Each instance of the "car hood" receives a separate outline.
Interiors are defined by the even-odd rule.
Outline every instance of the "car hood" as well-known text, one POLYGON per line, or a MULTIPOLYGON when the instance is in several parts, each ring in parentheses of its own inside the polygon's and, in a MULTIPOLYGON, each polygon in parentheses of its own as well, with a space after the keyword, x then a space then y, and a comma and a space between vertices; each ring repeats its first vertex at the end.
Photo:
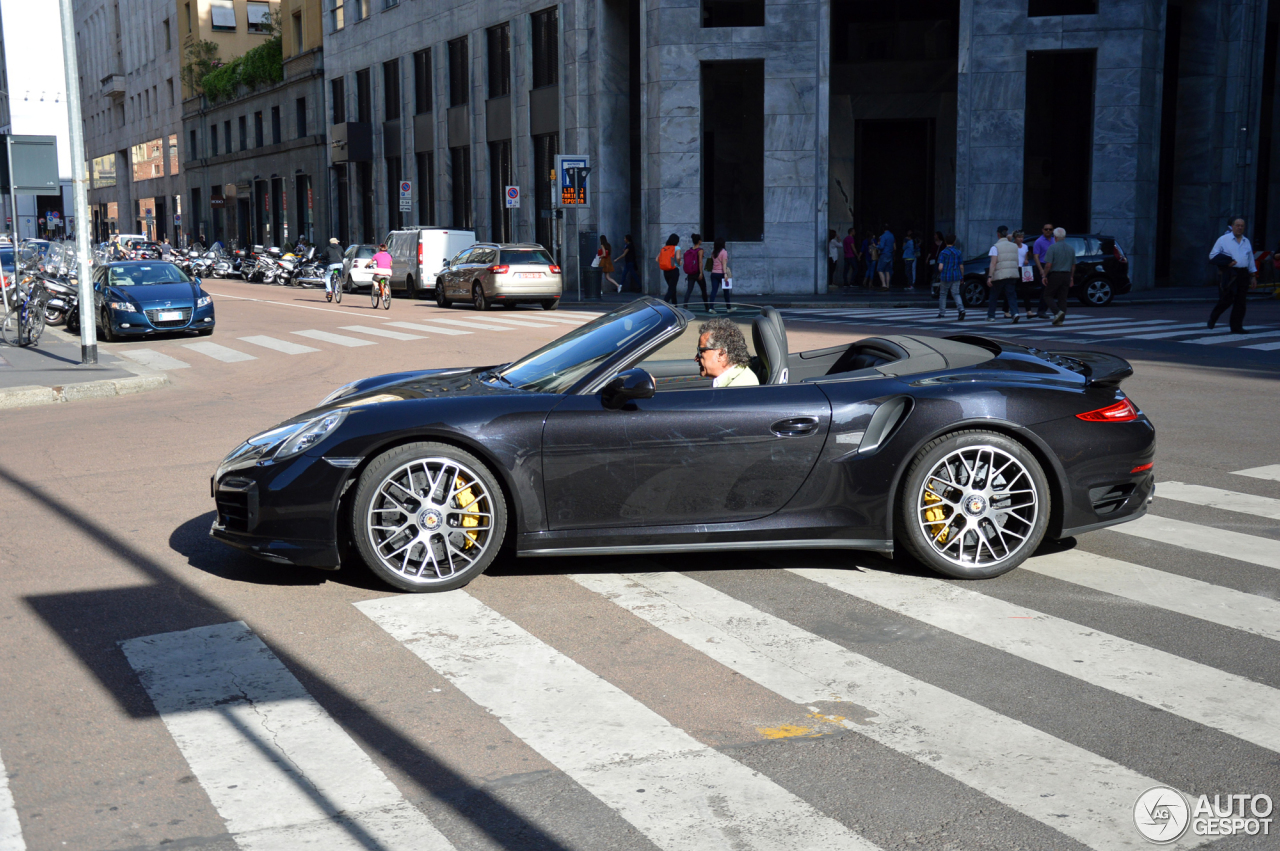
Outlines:
POLYGON ((471 396, 493 396, 524 392, 495 381, 484 381, 482 377, 492 366, 473 368, 417 371, 384 375, 358 381, 343 389, 307 416, 329 410, 409 400, 471 396))
POLYGON ((162 307, 191 307, 198 295, 198 288, 194 282, 174 282, 176 283, 155 284, 110 288, 110 292, 115 296, 126 298, 139 303, 143 308, 162 307))

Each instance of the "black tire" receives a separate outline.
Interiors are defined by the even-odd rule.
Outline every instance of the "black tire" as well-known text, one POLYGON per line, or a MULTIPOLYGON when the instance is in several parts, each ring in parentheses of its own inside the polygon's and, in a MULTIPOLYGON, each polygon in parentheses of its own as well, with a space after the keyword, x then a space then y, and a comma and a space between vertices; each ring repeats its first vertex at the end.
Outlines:
POLYGON ((46 326, 55 327, 63 324, 66 320, 66 313, 63 311, 46 307, 44 311, 45 322, 46 326))
POLYGON ((446 591, 462 587, 484 571, 497 557, 508 527, 506 501, 496 477, 473 455, 456 447, 431 441, 401 445, 372 460, 359 479, 348 524, 360 555, 375 575, 399 590, 415 592, 446 591), (479 554, 468 562, 465 552, 479 545, 479 554), (403 553, 405 558, 399 567, 388 559, 403 553), (419 576, 430 569, 435 575, 428 578, 419 576), (415 496, 406 498, 405 484, 415 496), (386 527, 375 527, 374 516, 386 527), (435 531, 428 531, 428 523, 435 523, 435 531), (482 525, 487 513, 490 526, 482 525), (448 492, 440 486, 444 484, 452 485, 448 492), (468 516, 475 520, 474 526, 467 523, 468 516), (465 487, 456 490, 460 478, 465 487), (448 475, 452 482, 442 481, 448 475))
POLYGON ((1080 287, 1078 299, 1081 304, 1088 307, 1104 307, 1110 304, 1114 298, 1114 288, 1110 280, 1104 275, 1095 275, 1085 280, 1080 287))
POLYGON ((437 279, 435 289, 435 298, 437 306, 444 309, 450 308, 451 300, 447 297, 442 279, 437 279))
POLYGON ((114 332, 111 325, 109 314, 105 308, 102 312, 100 319, 102 326, 102 333, 101 338, 103 342, 112 343, 117 342, 117 337, 114 332))
POLYGON ((339 277, 335 285, 334 292, 334 302, 340 305, 342 298, 343 292, 345 288, 345 280, 343 277, 339 277))
POLYGON ((70 333, 78 336, 80 332, 79 311, 78 305, 75 310, 67 314, 66 321, 66 330, 70 333))
POLYGON ((979 278, 966 278, 961 283, 961 299, 966 308, 976 308, 986 303, 990 291, 985 285, 985 281, 979 278))
POLYGON ((479 282, 473 283, 472 294, 472 303, 476 310, 481 311, 485 311, 489 310, 491 306, 491 302, 485 297, 482 286, 479 282))
POLYGON ((541 302, 542 309, 549 311, 555 310, 559 307, 560 299, 546 299, 541 302))
POLYGON ((896 538, 912 556, 937 573, 960 579, 983 579, 998 576, 1015 568, 1034 552, 1045 535, 1052 505, 1047 478, 1037 460, 1023 445, 1001 434, 978 430, 964 430, 940 437, 926 444, 910 463, 896 501, 896 538), (991 466, 997 467, 994 480, 985 474, 991 466), (970 545, 974 548, 966 561, 966 548, 970 545), (992 493, 1008 495, 995 499, 992 493))

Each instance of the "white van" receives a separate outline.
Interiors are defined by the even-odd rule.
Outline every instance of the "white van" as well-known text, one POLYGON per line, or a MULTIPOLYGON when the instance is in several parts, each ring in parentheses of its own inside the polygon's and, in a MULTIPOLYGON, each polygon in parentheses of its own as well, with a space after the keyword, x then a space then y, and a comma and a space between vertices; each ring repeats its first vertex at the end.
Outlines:
POLYGON ((384 240, 393 262, 390 283, 390 290, 419 298, 426 298, 433 295, 438 275, 452 257, 476 242, 474 231, 449 228, 419 227, 389 232, 384 240))

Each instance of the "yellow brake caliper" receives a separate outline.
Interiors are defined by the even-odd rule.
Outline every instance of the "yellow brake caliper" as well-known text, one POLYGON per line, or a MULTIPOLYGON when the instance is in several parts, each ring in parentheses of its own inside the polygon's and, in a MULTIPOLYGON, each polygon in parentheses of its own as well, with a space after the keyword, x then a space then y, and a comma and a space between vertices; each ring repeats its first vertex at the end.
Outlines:
MULTIPOLYGON (((478 501, 470 487, 466 487, 457 493, 456 500, 459 507, 463 509, 465 515, 462 519, 462 527, 467 528, 478 528, 480 524, 479 510, 477 506, 478 501)), ((466 535, 467 541, 465 545, 468 549, 476 544, 477 531, 467 531, 466 535)), ((455 481, 455 487, 464 488, 465 482, 461 477, 457 477, 455 481)))
POLYGON ((933 506, 925 510, 925 519, 929 526, 930 535, 939 543, 946 543, 949 533, 945 528, 947 518, 943 505, 938 505, 942 500, 930 491, 926 490, 924 494, 925 503, 933 506))

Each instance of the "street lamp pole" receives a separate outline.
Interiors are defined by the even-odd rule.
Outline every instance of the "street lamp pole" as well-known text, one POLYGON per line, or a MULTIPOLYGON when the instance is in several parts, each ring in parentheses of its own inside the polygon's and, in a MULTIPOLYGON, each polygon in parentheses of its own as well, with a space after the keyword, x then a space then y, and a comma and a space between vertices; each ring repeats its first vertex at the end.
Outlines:
POLYGON ((66 84, 73 183, 73 203, 76 220, 77 251, 79 268, 78 279, 82 364, 97 364, 98 360, 89 232, 89 218, 87 197, 88 175, 83 126, 72 0, 59 0, 66 84))

